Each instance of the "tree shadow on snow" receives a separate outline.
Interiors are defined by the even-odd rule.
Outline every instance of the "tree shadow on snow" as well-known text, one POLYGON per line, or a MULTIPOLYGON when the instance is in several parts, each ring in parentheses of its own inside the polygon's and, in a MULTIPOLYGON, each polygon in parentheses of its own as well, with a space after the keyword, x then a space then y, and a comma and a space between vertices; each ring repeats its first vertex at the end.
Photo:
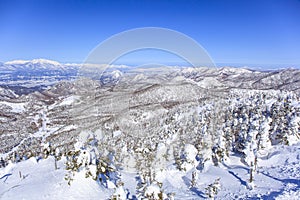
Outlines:
POLYGON ((299 186, 300 188, 300 180, 296 179, 281 179, 274 177, 269 174, 263 172, 259 172, 262 174, 277 181, 283 182, 285 184, 291 183, 292 184, 296 184, 298 188, 299 186))
POLYGON ((6 174, 0 178, 1 181, 3 178, 4 182, 3 180, 4 184, 8 178, 8 177, 12 175, 11 173, 7 174, 6 174))
POLYGON ((200 197, 205 198, 206 198, 204 193, 197 188, 193 187, 191 188, 189 189, 200 197))
POLYGON ((190 179, 186 177, 182 177, 183 180, 186 186, 189 187, 191 183, 191 180, 190 179))
POLYGON ((237 165, 230 165, 232 166, 227 165, 224 163, 222 164, 228 169, 243 169, 247 171, 250 169, 246 167, 245 166, 237 165))
MULTIPOLYGON (((284 185, 285 186, 288 184, 294 184, 297 186, 289 190, 292 191, 296 191, 300 189, 300 180, 296 179, 280 179, 272 176, 266 173, 261 172, 261 174, 262 174, 277 181, 282 182, 284 185)), ((278 196, 282 194, 285 190, 285 188, 283 188, 278 191, 273 191, 268 194, 262 196, 259 198, 266 199, 273 199, 278 196)))
POLYGON ((232 171, 228 171, 230 174, 240 181, 240 183, 246 187, 247 187, 247 182, 243 180, 239 177, 232 171))
POLYGON ((202 198, 206 198, 204 193, 197 188, 195 187, 190 187, 190 184, 191 186, 191 181, 190 179, 186 177, 182 177, 183 180, 185 184, 188 188, 190 188, 190 192, 191 191, 197 195, 198 196, 202 198))

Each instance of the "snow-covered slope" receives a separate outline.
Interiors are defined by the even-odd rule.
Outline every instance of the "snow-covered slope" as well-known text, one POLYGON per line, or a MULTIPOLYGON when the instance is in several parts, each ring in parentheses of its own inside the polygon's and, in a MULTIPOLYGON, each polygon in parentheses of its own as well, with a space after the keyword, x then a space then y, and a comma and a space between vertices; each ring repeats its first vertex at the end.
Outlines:
POLYGON ((55 162, 53 157, 44 160, 40 160, 38 163, 34 157, 26 161, 16 164, 10 164, 5 168, 0 168, 0 199, 6 200, 25 199, 38 200, 47 199, 51 200, 60 199, 64 200, 71 199, 88 199, 95 200, 100 198, 104 199, 109 197, 111 191, 105 189, 91 179, 86 179, 84 174, 77 174, 73 183, 70 187, 64 179, 66 173, 64 164, 65 160, 63 159, 57 162, 57 170, 55 170, 55 162))
MULTIPOLYGON (((17 61, 4 64, 6 71, 1 71, 0 76, 5 89, 0 90, 0 159, 0 165, 6 166, 0 169, 0 199, 27 199, 31 194, 31 199, 83 199, 105 199, 117 197, 121 199, 159 199, 200 199, 214 196, 220 199, 260 199, 292 197, 299 194, 299 156, 300 125, 299 70, 290 69, 265 72, 234 68, 177 68, 173 70, 154 68, 131 69, 126 67, 112 66, 95 79, 84 77, 74 80, 75 76, 70 75, 72 66, 45 60, 17 61), (42 88, 31 87, 31 92, 14 94, 15 91, 23 91, 24 86, 44 84, 42 88), (54 158, 58 160, 56 170, 54 158)), ((76 69, 83 66, 76 65, 76 69)))
MULTIPOLYGON (((195 182, 195 186, 190 188, 193 170, 186 172, 182 172, 172 168, 159 172, 159 181, 164 184, 162 190, 166 193, 173 193, 176 199, 207 199, 206 188, 220 177, 218 193, 215 197, 217 199, 279 199, 298 200, 300 191, 300 143, 292 146, 278 146, 266 153, 266 156, 259 158, 257 171, 254 176, 255 184, 252 190, 247 189, 248 175, 248 169, 241 163, 237 157, 231 156, 222 167, 215 167, 211 166, 206 173, 199 173, 195 182)), ((108 199, 116 192, 120 194, 131 192, 128 196, 133 197, 135 188, 133 186, 137 184, 133 174, 125 172, 121 172, 124 184, 122 191, 118 188, 114 189, 108 189, 101 182, 97 182, 89 178, 85 178, 85 173, 81 172, 76 175, 70 186, 64 179, 66 172, 64 162, 66 162, 65 157, 57 162, 57 169, 55 169, 55 161, 53 157, 37 161, 33 158, 16 164, 10 164, 4 168, 0 168, 0 199, 6 200, 25 199, 37 200, 44 199, 54 200, 55 199, 71 199, 75 200, 86 199, 108 199), (128 187, 128 191, 123 189, 128 187)), ((150 187, 147 191, 157 191, 150 187)), ((157 187, 160 192, 159 186, 151 186, 157 187)))
POLYGON ((18 97, 17 93, 16 95, 15 92, 9 89, 0 87, 0 100, 3 99, 13 99, 18 97))

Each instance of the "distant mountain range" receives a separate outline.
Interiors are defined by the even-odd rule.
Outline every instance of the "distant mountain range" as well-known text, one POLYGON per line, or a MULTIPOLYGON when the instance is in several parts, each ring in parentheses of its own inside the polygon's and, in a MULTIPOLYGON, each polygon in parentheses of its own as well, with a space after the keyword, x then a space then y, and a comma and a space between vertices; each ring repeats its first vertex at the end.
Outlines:
MULTIPOLYGON (((61 81, 74 80, 80 75, 89 73, 84 73, 85 70, 90 70, 90 66, 94 66, 92 70, 96 70, 100 71, 99 76, 94 76, 104 85, 114 85, 120 82, 136 83, 148 81, 155 79, 161 79, 161 81, 168 81, 182 78, 186 81, 193 81, 202 87, 207 88, 217 87, 226 88, 260 89, 265 90, 270 89, 274 89, 294 91, 300 94, 300 70, 290 68, 274 70, 261 71, 243 68, 228 67, 216 68, 201 67, 197 68, 172 66, 152 66, 133 67, 122 65, 112 65, 108 67, 104 65, 78 64, 74 63, 63 64, 55 61, 43 59, 36 59, 32 60, 15 60, 0 64, 0 86, 12 89, 18 94, 29 93, 38 90, 42 90, 61 81)), ((96 74, 92 72, 91 74, 96 74)))

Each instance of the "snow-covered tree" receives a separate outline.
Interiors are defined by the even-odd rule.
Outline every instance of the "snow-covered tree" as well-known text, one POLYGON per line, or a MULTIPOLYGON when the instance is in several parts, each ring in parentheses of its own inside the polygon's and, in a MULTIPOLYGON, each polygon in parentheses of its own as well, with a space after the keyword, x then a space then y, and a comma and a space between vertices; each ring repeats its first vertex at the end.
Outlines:
POLYGON ((272 145, 270 138, 270 129, 271 129, 270 125, 272 121, 272 119, 267 115, 262 115, 261 118, 261 122, 258 133, 257 137, 258 141, 258 150, 265 150, 269 149, 272 145))
POLYGON ((199 176, 197 171, 195 169, 192 173, 192 177, 191 181, 190 188, 192 188, 196 187, 196 184, 198 183, 196 183, 199 176))
POLYGON ((0 162, 0 168, 2 168, 6 166, 6 164, 3 158, 4 157, 1 157, 0 162))
POLYGON ((220 179, 221 178, 217 178, 213 183, 208 185, 209 186, 205 188, 207 197, 213 199, 215 199, 213 198, 217 195, 221 188, 220 179))
POLYGON ((128 191, 125 189, 124 189, 123 185, 124 187, 124 183, 120 181, 118 181, 118 183, 116 185, 115 191, 111 198, 111 200, 127 200, 128 191))
POLYGON ((113 158, 112 154, 102 155, 98 152, 98 143, 96 138, 93 133, 89 132, 83 132, 78 136, 78 141, 75 145, 75 150, 69 151, 67 155, 66 169, 70 172, 66 175, 66 181, 67 179, 69 184, 77 172, 85 172, 86 178, 90 177, 96 180, 100 180, 101 183, 108 187, 109 184, 115 184, 118 179, 115 173, 115 167, 113 164, 113 158))

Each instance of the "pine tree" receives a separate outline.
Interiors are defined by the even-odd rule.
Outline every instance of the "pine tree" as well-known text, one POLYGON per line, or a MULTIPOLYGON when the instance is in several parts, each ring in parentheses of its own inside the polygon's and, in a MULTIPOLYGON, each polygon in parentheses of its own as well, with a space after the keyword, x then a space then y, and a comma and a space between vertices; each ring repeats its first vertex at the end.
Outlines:
POLYGON ((221 178, 217 178, 214 182, 215 183, 209 184, 207 188, 205 188, 207 197, 212 198, 210 199, 215 199, 213 198, 217 195, 221 188, 220 179, 221 178))
POLYGON ((3 157, 1 157, 0 162, 0 168, 4 168, 6 165, 5 161, 4 161, 3 157))
POLYGON ((192 178, 190 186, 190 188, 192 188, 196 187, 196 182, 198 178, 198 174, 196 170, 195 169, 192 173, 192 178))

